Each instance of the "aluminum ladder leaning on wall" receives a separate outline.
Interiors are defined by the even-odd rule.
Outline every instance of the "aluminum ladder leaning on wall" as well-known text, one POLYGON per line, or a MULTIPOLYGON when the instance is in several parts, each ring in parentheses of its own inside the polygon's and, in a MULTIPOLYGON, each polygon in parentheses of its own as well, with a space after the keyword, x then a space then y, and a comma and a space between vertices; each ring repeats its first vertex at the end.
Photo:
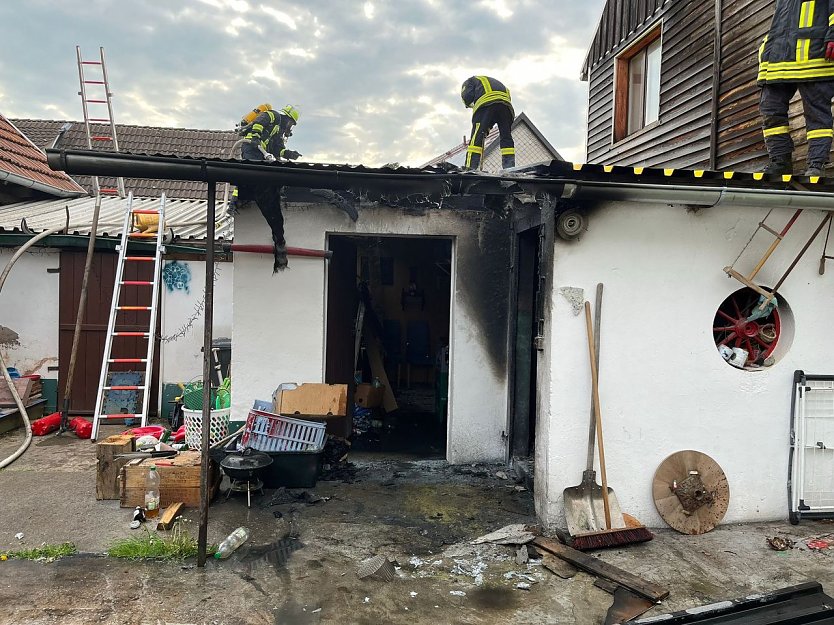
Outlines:
POLYGON ((120 243, 118 249, 119 255, 117 263, 115 281, 93 421, 92 439, 97 440, 99 427, 102 421, 125 419, 141 419, 141 426, 147 425, 153 369, 153 359, 157 326, 162 257, 165 251, 164 242, 164 219, 166 200, 164 193, 160 198, 158 210, 133 209, 132 192, 128 197, 120 243), (140 391, 140 411, 130 414, 105 412, 109 391, 140 391), (144 376, 139 385, 110 385, 109 377, 112 372, 112 365, 143 365, 144 376), (147 347, 144 357, 113 358, 113 342, 128 337, 147 339, 147 347), (115 331, 119 314, 127 311, 149 311, 148 331, 115 331), (150 299, 147 306, 122 305, 121 298, 123 287, 151 290, 150 299), (153 263, 152 280, 123 280, 126 263, 153 263), (153 255, 129 251, 130 242, 155 238, 153 255), (137 218, 152 226, 157 219, 156 232, 137 231, 133 228, 137 218))

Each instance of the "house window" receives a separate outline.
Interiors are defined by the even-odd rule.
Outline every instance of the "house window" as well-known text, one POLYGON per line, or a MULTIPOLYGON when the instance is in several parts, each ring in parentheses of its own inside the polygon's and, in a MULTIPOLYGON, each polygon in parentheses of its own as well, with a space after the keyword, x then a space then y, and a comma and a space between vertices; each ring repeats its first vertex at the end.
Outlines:
POLYGON ((617 59, 615 99, 615 140, 620 140, 658 120, 660 103, 661 27, 659 25, 636 44, 621 54, 617 59))

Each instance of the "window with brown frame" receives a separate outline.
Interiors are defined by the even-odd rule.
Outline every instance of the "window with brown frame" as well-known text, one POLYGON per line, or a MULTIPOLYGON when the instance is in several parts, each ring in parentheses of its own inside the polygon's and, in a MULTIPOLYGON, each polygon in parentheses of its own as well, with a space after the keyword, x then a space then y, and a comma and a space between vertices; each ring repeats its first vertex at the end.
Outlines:
POLYGON ((661 42, 661 24, 657 26, 637 43, 617 57, 615 79, 614 134, 614 140, 620 140, 654 122, 659 119, 660 91, 661 42))

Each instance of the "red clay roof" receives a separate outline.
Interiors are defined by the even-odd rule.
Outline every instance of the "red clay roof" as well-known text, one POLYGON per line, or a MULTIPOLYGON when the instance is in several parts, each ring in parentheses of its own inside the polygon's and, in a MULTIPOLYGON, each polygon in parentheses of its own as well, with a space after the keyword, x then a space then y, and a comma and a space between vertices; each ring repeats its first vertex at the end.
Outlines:
POLYGON ((51 170, 47 164, 45 154, 8 120, 0 114, 0 170, 36 182, 45 187, 40 189, 49 193, 48 188, 55 189, 54 194, 61 196, 69 194, 85 195, 86 191, 65 173, 51 170))
MULTIPOLYGON (((206 130, 143 126, 116 124, 116 132, 121 152, 218 158, 228 154, 231 147, 239 137, 234 130, 206 130)), ((87 140, 83 121, 15 119, 14 124, 43 149, 52 147, 57 139, 56 149, 87 149, 87 140), (68 129, 62 133, 61 128, 66 124, 68 129)), ((192 181, 158 180, 127 178, 125 182, 126 190, 131 191, 138 197, 157 197, 164 192, 168 198, 201 199, 206 196, 205 183, 192 181)), ((95 135, 110 136, 110 127, 102 124, 91 124, 91 132, 95 135)), ((78 175, 77 180, 82 185, 92 191, 92 178, 78 175)), ((99 182, 106 187, 115 187, 115 179, 102 177, 99 182)), ((99 149, 111 149, 109 143, 99 149)), ((94 144, 93 149, 100 148, 94 144)))

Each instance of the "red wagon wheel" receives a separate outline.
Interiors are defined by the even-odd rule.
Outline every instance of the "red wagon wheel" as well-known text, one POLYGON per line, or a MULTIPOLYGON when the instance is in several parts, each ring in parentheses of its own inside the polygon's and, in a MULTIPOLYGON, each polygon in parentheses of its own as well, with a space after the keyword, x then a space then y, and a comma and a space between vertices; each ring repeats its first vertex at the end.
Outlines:
POLYGON ((774 350, 778 342, 781 330, 780 315, 776 307, 767 316, 751 321, 747 321, 759 305, 760 295, 751 289, 743 288, 728 296, 719 307, 714 319, 713 332, 716 346, 725 345, 732 348, 737 347, 744 349, 748 352, 748 363, 761 364, 774 350))

